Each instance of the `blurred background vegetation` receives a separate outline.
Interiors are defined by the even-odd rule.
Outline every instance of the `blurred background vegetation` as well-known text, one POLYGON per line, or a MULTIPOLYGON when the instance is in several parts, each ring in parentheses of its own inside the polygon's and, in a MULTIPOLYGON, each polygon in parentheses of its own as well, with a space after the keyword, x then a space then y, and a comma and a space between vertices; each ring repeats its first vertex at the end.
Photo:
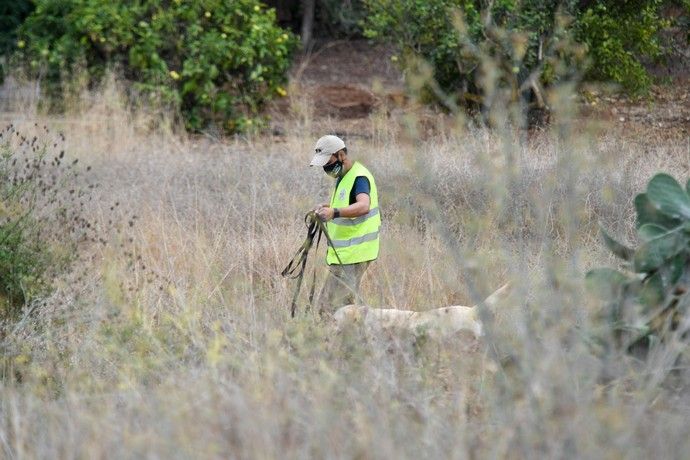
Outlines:
MULTIPOLYGON (((139 458, 513 458, 685 458, 690 438, 690 315, 690 186, 687 182, 690 120, 688 73, 688 2, 675 1, 566 2, 508 1, 203 1, 37 0, 2 3, 2 67, 5 79, 0 91, 0 243, 0 455, 4 458, 139 458), (479 342, 462 335, 440 344, 393 333, 370 336, 361 330, 341 331, 306 310, 307 295, 302 291, 298 318, 288 317, 294 286, 279 273, 304 236, 303 214, 332 191, 333 181, 307 164, 314 140, 325 132, 343 133, 352 155, 374 170, 380 188, 383 222, 381 255, 366 275, 361 289, 368 305, 420 311, 447 305, 473 305, 508 280, 514 288, 504 304, 479 311, 487 333, 479 342), (523 129, 539 118, 547 123, 538 129, 523 129)), ((314 257, 317 280, 327 272, 320 254, 314 257)))
MULTIPOLYGON (((24 71, 28 77, 41 79, 45 93, 58 108, 65 92, 81 90, 79 82, 92 85, 101 81, 107 70, 114 70, 132 83, 132 93, 144 95, 144 100, 179 111, 189 129, 200 130, 214 124, 231 132, 244 130, 253 123, 262 104, 282 91, 281 85, 285 80, 295 42, 294 36, 275 25, 275 12, 256 1, 218 2, 147 1, 134 4, 127 2, 46 0, 33 2, 33 10, 6 40, 16 37, 16 45, 9 62, 24 71), (82 74, 85 80, 75 77, 82 74)), ((26 10, 17 10, 17 16, 26 10)))
POLYGON ((301 36, 305 53, 328 40, 363 37, 394 46, 398 54, 394 58, 406 72, 407 81, 426 103, 440 103, 447 108, 465 107, 481 109, 493 103, 486 98, 486 68, 481 65, 481 54, 497 59, 499 74, 491 83, 510 88, 513 99, 522 99, 528 109, 548 110, 543 89, 563 78, 581 77, 586 81, 613 83, 630 96, 639 97, 648 93, 653 79, 648 69, 672 58, 672 40, 688 41, 689 0, 628 0, 624 1, 552 0, 499 1, 461 0, 372 0, 232 1, 174 1, 150 0, 135 3, 99 0, 21 0, 4 3, 0 10, 0 50, 3 75, 11 71, 39 81, 49 107, 59 109, 66 94, 99 84, 110 69, 132 83, 132 96, 144 95, 144 102, 176 111, 189 129, 196 131, 220 128, 232 134, 261 126, 263 106, 272 98, 285 96, 287 76, 301 36))

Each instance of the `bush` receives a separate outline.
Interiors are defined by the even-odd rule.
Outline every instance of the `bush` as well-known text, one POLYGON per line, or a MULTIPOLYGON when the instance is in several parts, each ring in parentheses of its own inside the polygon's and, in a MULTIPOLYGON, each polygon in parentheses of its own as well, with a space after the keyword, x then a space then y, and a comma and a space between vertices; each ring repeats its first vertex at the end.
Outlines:
POLYGON ((624 261, 623 269, 598 268, 590 271, 587 275, 588 282, 593 292, 606 302, 604 314, 609 327, 613 330, 617 346, 628 349, 641 345, 646 347, 651 344, 671 340, 673 333, 682 338, 688 331, 688 315, 690 284, 690 180, 683 189, 674 178, 666 174, 656 174, 649 183, 646 192, 637 195, 634 201, 637 215, 637 234, 642 244, 635 250, 614 240, 602 228, 602 235, 607 246, 613 253, 624 261))
POLYGON ((641 59, 657 57, 661 51, 657 37, 659 31, 665 24, 660 15, 661 0, 646 0, 623 2, 612 1, 598 2, 593 7, 583 8, 584 1, 530 0, 519 2, 501 0, 490 3, 491 10, 482 10, 483 2, 476 0, 432 0, 425 2, 413 0, 364 0, 369 15, 365 23, 365 35, 371 38, 391 42, 401 50, 401 64, 409 70, 421 57, 429 64, 435 80, 443 92, 480 97, 484 85, 481 64, 482 58, 487 56, 499 63, 500 80, 504 83, 514 80, 514 86, 524 94, 525 84, 535 77, 543 84, 552 84, 565 74, 569 74, 561 64, 580 64, 580 44, 587 45, 592 64, 589 68, 589 78, 616 81, 631 93, 640 94, 649 87, 649 78, 641 63, 641 59))
POLYGON ((558 78, 555 65, 551 62, 553 56, 566 52, 558 41, 565 38, 562 31, 556 31, 555 24, 558 1, 537 2, 533 1, 517 3, 505 0, 492 3, 491 11, 482 11, 481 2, 473 0, 433 0, 428 2, 380 0, 365 0, 370 14, 366 22, 365 33, 368 37, 392 42, 401 52, 400 61, 403 67, 412 70, 409 74, 421 73, 433 78, 432 84, 426 86, 434 99, 452 98, 451 105, 457 103, 478 103, 488 105, 496 87, 511 88, 513 95, 526 94, 525 85, 532 87, 539 83, 549 83, 558 78), (429 67, 426 71, 424 61, 429 67))
POLYGON ((33 241, 26 233, 32 223, 30 219, 25 219, 20 226, 11 225, 16 223, 0 225, 0 311, 4 314, 28 302, 46 290, 44 275, 45 270, 48 265, 43 256, 48 253, 40 243, 33 241))
MULTIPOLYGON (((64 151, 58 151, 59 145, 57 141, 41 142, 37 136, 27 137, 10 125, 0 132, 0 318, 4 319, 17 313, 19 308, 49 293, 55 276, 67 270, 76 255, 78 242, 85 240, 94 240, 95 225, 83 217, 83 210, 93 186, 77 180, 79 174, 75 161, 67 162, 64 151)), ((44 136, 51 137, 50 131, 44 127, 44 136)))
POLYGON ((579 13, 577 25, 577 35, 580 40, 587 44, 592 63, 588 73, 589 77, 596 80, 611 81, 618 83, 631 95, 640 95, 646 93, 650 87, 651 79, 643 64, 643 58, 651 59, 660 57, 662 50, 659 39, 659 32, 668 23, 660 17, 661 0, 642 0, 640 1, 616 2, 615 1, 599 2, 579 13))
POLYGON ((260 107, 273 96, 286 94, 282 87, 296 41, 294 36, 276 26, 274 9, 264 9, 257 0, 219 1, 146 0, 134 3, 122 1, 92 0, 37 0, 35 9, 22 26, 19 33, 25 47, 17 53, 18 61, 28 68, 30 75, 45 80, 52 96, 61 96, 64 89, 59 82, 82 67, 87 71, 89 83, 98 83, 108 69, 117 69, 134 84, 134 89, 151 101, 159 101, 180 112, 189 128, 200 130, 216 124, 231 132, 246 130, 257 121, 260 107))

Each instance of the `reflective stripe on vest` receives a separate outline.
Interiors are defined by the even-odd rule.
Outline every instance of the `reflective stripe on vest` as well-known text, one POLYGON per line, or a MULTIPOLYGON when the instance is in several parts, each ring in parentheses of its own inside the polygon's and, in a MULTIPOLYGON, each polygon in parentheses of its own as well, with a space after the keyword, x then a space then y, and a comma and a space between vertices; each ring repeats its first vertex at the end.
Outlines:
POLYGON ((356 237, 348 240, 332 240, 334 248, 342 248, 351 246, 359 244, 370 241, 377 240, 379 233, 378 229, 377 231, 364 235, 360 237, 356 237))
POLYGON ((341 208, 349 206, 349 201, 354 182, 357 177, 366 177, 370 185, 370 209, 367 214, 353 218, 340 217, 327 222, 327 228, 335 250, 329 246, 327 253, 327 264, 351 264, 374 260, 378 257, 379 247, 379 231, 381 219, 376 185, 373 177, 369 171, 358 162, 354 162, 352 166, 338 184, 331 197, 330 207, 341 208), (334 252, 337 251, 340 263, 334 252))
POLYGON ((355 218, 339 218, 333 219, 333 223, 338 225, 351 226, 359 224, 370 218, 379 214, 379 207, 372 209, 366 214, 355 218))

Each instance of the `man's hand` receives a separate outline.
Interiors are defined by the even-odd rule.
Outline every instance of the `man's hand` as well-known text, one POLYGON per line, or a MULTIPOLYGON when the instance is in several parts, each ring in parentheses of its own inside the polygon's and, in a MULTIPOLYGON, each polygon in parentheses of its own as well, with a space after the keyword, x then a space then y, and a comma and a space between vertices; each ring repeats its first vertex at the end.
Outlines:
POLYGON ((333 219, 334 213, 334 209, 328 206, 321 205, 321 206, 316 207, 315 212, 319 218, 323 221, 328 221, 332 219, 333 219))

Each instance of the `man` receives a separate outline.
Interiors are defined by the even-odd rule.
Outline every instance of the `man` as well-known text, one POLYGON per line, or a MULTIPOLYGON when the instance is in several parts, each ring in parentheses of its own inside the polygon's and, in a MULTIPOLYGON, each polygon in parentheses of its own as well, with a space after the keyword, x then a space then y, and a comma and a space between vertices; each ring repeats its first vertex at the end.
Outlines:
POLYGON ((321 166, 328 175, 336 179, 336 184, 329 203, 318 206, 315 211, 319 218, 327 222, 327 229, 334 247, 328 247, 326 260, 329 267, 329 274, 320 297, 320 313, 332 313, 341 306, 359 301, 359 288, 362 277, 370 262, 378 258, 380 218, 377 189, 373 176, 362 164, 349 158, 345 144, 339 137, 332 135, 325 135, 317 141, 314 155, 309 166, 321 166))

